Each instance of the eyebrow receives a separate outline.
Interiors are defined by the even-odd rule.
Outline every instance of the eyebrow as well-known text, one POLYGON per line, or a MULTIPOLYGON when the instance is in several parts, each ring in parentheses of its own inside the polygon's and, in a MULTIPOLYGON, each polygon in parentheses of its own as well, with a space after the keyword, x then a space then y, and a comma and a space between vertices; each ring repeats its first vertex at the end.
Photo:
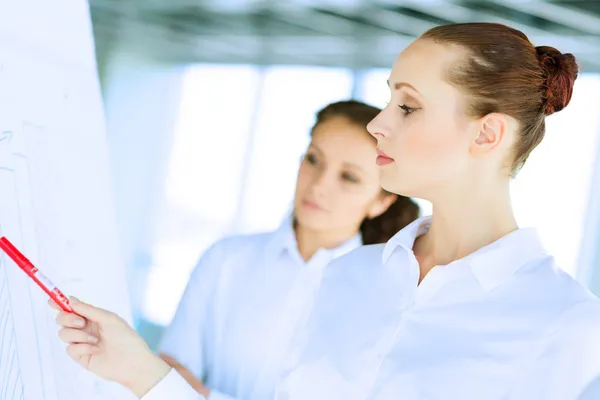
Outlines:
MULTIPOLYGON (((357 164, 346 162, 342 162, 343 166, 353 168, 364 172, 364 169, 360 166, 357 164)), ((310 143, 309 148, 309 149, 312 148, 316 150, 324 156, 325 154, 319 147, 312 143, 310 143)))
POLYGON ((356 164, 344 162, 343 164, 345 167, 353 169, 364 172, 364 169, 360 166, 356 164))
MULTIPOLYGON (((411 89, 417 93, 419 93, 419 91, 413 86, 406 82, 395 82, 393 85, 393 89, 397 90, 403 87, 407 87, 411 89)), ((391 85, 389 80, 387 80, 388 87, 392 88, 392 85, 391 85)))

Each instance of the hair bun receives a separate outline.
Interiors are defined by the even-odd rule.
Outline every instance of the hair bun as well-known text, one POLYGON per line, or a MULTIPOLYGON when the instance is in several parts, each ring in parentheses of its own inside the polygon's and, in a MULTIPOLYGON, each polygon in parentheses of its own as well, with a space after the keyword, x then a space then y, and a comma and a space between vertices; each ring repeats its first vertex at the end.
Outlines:
POLYGON ((536 49, 537 56, 543 71, 545 79, 543 87, 543 100, 544 112, 547 116, 560 111, 568 105, 571 99, 574 84, 579 72, 579 68, 573 54, 569 53, 564 54, 552 47, 546 46, 538 46, 536 49))

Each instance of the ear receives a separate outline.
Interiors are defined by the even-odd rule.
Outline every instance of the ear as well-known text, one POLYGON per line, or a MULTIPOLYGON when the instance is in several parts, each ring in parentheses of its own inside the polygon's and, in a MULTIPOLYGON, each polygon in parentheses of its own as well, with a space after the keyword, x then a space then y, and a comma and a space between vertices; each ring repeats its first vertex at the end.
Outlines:
POLYGON ((397 194, 385 194, 377 197, 373 202, 367 211, 366 219, 373 219, 381 215, 388 210, 388 209, 397 199, 397 194))
POLYGON ((486 154, 498 147, 503 142, 508 126, 507 116, 497 113, 491 113, 482 118, 479 122, 478 126, 479 130, 476 135, 471 145, 470 150, 472 154, 477 155, 486 154))

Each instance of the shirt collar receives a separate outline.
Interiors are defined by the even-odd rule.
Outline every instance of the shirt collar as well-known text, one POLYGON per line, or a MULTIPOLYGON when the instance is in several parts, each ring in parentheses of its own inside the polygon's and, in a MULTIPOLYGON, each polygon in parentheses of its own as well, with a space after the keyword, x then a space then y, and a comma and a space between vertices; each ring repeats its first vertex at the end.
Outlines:
POLYGON ((542 243, 537 230, 534 228, 520 228, 508 234, 494 242, 482 248, 462 259, 462 260, 468 264, 476 278, 484 290, 489 291, 499 286, 505 282, 521 268, 530 261, 541 257, 548 256, 548 254, 542 243))
POLYGON ((295 234, 293 229, 294 219, 291 215, 285 218, 282 222, 278 228, 273 234, 272 240, 269 243, 269 247, 268 251, 276 257, 280 255, 281 252, 295 248, 296 248, 295 234))
MULTIPOLYGON (((520 268, 531 260, 548 255, 535 228, 520 228, 510 233, 490 244, 457 261, 467 264, 483 289, 489 291, 500 285, 507 280, 520 268)), ((386 263, 396 248, 401 247, 412 254, 412 249, 417 238, 428 230, 431 223, 431 215, 416 220, 401 230, 386 243, 383 252, 383 263, 386 263)))
MULTIPOLYGON (((294 225, 294 219, 293 215, 288 215, 284 220, 277 230, 275 231, 271 240, 268 245, 268 253, 274 257, 279 257, 284 251, 293 252, 297 252, 297 244, 293 227, 294 225)), ((333 259, 341 256, 363 245, 362 235, 358 231, 358 233, 336 248, 328 249, 320 249, 317 253, 327 254, 333 259)))
POLYGON ((416 238, 425 233, 429 228, 431 221, 431 216, 426 216, 417 219, 402 229, 391 238, 385 245, 383 252, 383 263, 386 263, 396 248, 401 247, 412 253, 412 249, 416 238))

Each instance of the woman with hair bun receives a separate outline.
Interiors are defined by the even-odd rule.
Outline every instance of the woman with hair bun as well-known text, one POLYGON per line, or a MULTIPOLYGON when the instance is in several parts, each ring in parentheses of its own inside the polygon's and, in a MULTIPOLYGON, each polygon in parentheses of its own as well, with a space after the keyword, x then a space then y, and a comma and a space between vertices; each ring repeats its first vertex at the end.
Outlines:
MULTIPOLYGON (((600 370, 600 301, 562 270, 542 244, 535 230, 519 228, 511 207, 509 183, 545 135, 545 117, 568 106, 579 70, 574 56, 551 47, 535 47, 522 32, 498 23, 468 23, 438 26, 424 33, 400 54, 389 75, 390 103, 367 127, 377 141, 381 184, 387 192, 429 200, 433 206, 432 216, 419 219, 398 232, 386 244, 361 247, 332 262, 326 270, 305 335, 296 348, 276 392, 276 400, 575 400, 593 397, 600 370)), ((155 386, 144 399, 165 399, 168 393, 181 400, 198 398, 182 379, 136 343, 122 357, 110 356, 121 342, 139 339, 121 323, 113 329, 113 316, 86 305, 81 308, 93 326, 110 326, 105 336, 117 335, 122 341, 112 339, 97 353, 92 353, 80 334, 83 345, 72 350, 72 356, 99 374, 102 368, 125 359, 133 366, 146 365, 145 381, 132 373, 124 377, 103 374, 131 387, 155 386), (89 358, 98 357, 97 364, 90 365, 89 358)), ((69 334, 77 335, 65 313, 60 320, 69 334)), ((77 340, 66 340, 77 347, 77 340)))

